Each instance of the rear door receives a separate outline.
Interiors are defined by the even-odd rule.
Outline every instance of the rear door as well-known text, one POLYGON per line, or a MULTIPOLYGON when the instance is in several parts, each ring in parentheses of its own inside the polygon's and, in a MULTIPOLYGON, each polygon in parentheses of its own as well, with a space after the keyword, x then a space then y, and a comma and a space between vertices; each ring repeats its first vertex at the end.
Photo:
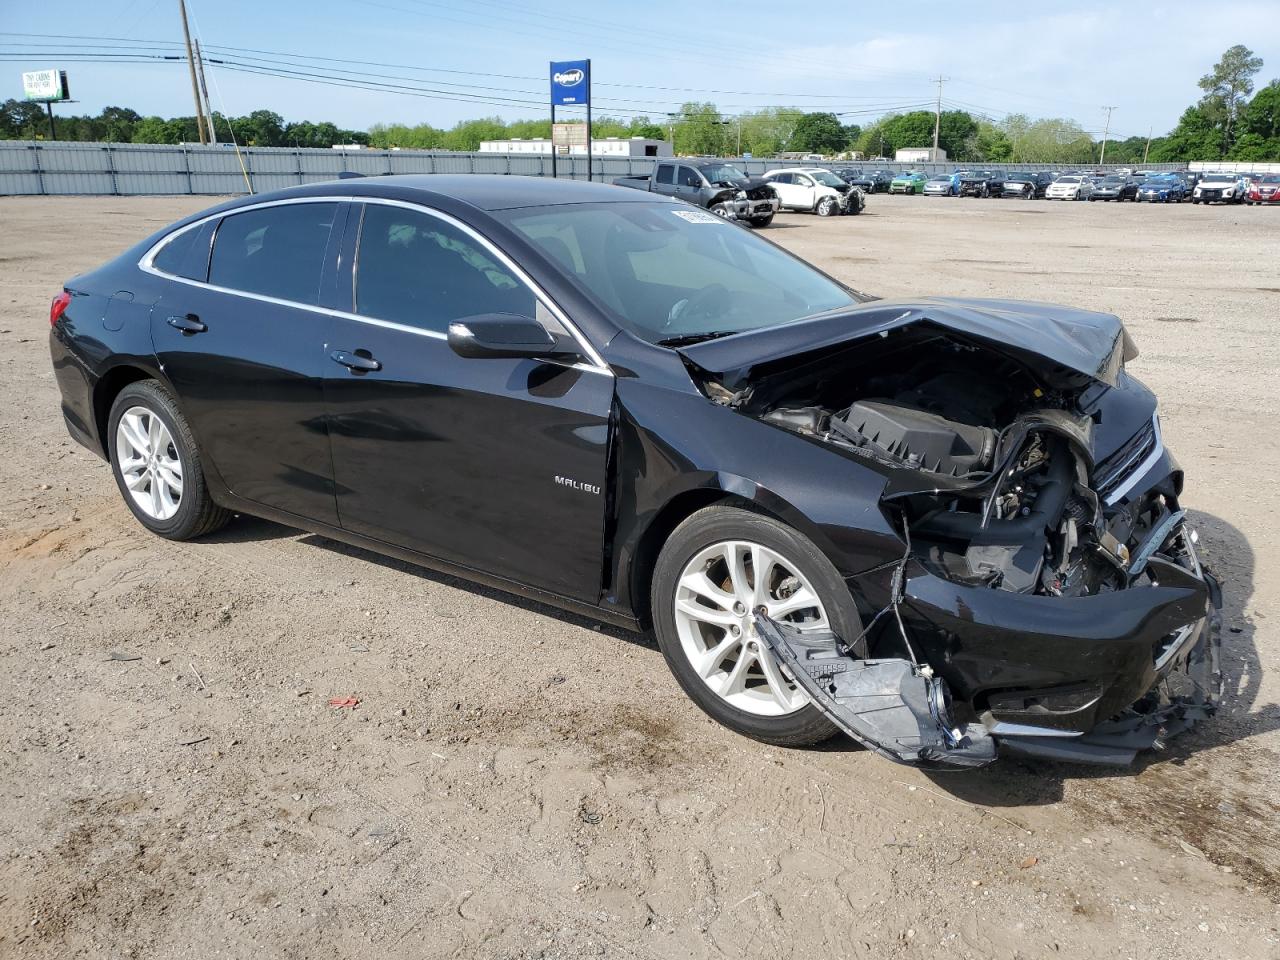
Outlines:
POLYGON ((333 318, 317 307, 322 277, 335 252, 333 227, 345 219, 345 204, 336 201, 308 202, 292 201, 229 214, 217 223, 206 271, 192 272, 190 254, 184 258, 186 277, 164 272, 163 248, 152 267, 173 280, 151 314, 152 341, 160 364, 174 388, 207 462, 235 495, 302 517, 333 524, 337 521, 322 382, 326 366, 324 346, 333 318))
POLYGON ((676 163, 659 163, 651 183, 652 192, 672 196, 676 194, 676 163))
POLYGON ((777 194, 781 207, 794 210, 798 204, 797 197, 799 190, 795 183, 793 174, 783 172, 769 178, 770 183, 777 194))
MULTIPOLYGON (((355 264, 344 307, 352 315, 337 321, 325 378, 341 524, 355 532, 579 600, 596 601, 600 594, 613 376, 604 366, 519 359, 470 359, 457 356, 445 341, 448 324, 472 316, 497 312, 535 317, 555 332, 568 332, 517 269, 488 243, 458 221, 422 207, 370 202, 352 216, 344 261, 355 264)), ((571 262, 574 255, 565 242, 548 236, 544 245, 554 258, 571 262)))

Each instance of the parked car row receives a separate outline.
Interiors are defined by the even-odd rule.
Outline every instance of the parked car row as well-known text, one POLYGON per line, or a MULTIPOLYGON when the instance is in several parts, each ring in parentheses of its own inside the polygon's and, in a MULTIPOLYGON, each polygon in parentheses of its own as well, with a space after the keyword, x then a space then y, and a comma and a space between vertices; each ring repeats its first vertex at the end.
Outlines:
POLYGON ((1036 172, 963 169, 927 176, 920 172, 859 171, 849 167, 833 171, 843 179, 868 191, 932 196, 1135 202, 1250 203, 1280 203, 1280 174, 1203 173, 1180 171, 1105 172, 1089 171, 1036 172))

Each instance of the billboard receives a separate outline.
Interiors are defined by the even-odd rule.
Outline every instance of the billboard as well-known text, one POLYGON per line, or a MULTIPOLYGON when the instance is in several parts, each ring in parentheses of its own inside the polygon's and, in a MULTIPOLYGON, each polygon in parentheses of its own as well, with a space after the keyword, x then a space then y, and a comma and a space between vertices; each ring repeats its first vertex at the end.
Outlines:
POLYGON ((588 105, 590 96, 590 61, 586 60, 550 62, 551 106, 576 105, 588 105))
POLYGON ((55 68, 22 73, 24 100, 29 101, 54 102, 70 99, 66 72, 55 68))

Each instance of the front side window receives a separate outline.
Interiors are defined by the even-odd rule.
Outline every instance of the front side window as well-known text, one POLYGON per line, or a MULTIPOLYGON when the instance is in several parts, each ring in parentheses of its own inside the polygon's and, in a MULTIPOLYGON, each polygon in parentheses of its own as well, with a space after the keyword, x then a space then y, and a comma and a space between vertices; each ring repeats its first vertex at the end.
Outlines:
POLYGON ((445 334, 449 323, 470 316, 492 313, 507 313, 531 317, 535 315, 534 293, 486 248, 469 235, 438 217, 403 207, 379 204, 366 204, 361 225, 355 275, 355 309, 358 314, 445 334))
POLYGON ((227 216, 221 221, 216 234, 210 265, 209 283, 234 290, 258 294, 309 305, 318 303, 324 253, 337 208, 337 203, 317 202, 280 205, 227 216))
POLYGON ((682 166, 680 169, 680 186, 699 188, 702 184, 701 178, 698 172, 689 167, 682 166))

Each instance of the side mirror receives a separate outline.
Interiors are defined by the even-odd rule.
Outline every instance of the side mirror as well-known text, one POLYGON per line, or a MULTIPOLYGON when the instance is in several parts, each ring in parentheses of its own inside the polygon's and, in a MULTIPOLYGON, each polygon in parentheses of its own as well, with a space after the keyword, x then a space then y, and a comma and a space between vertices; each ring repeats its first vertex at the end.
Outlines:
POLYGON ((464 318, 448 325, 447 339, 450 348, 461 357, 472 358, 566 358, 579 356, 577 349, 565 349, 559 340, 541 324, 532 318, 511 314, 485 314, 464 318))

